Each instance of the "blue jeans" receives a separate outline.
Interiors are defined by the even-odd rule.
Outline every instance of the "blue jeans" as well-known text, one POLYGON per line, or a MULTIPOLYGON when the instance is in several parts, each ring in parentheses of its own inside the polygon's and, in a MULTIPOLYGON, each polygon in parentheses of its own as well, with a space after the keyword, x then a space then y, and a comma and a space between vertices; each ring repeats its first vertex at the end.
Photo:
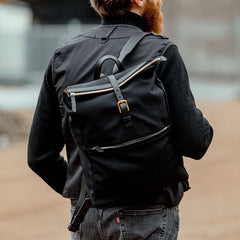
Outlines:
MULTIPOLYGON (((177 237, 179 229, 179 212, 178 207, 171 208, 167 208, 161 205, 137 205, 135 206, 116 207, 108 208, 90 208, 84 220, 79 229, 79 233, 71 233, 71 239, 74 240, 146 240, 177 240, 177 237)), ((74 208, 72 205, 71 212, 73 215, 74 208)))

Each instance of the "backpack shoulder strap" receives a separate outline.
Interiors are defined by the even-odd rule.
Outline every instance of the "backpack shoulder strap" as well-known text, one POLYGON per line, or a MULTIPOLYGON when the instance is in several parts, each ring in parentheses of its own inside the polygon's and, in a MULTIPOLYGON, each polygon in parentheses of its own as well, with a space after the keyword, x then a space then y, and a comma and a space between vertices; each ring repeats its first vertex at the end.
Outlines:
MULTIPOLYGON (((122 49, 118 58, 121 63, 127 55, 133 51, 133 50, 137 45, 144 37, 148 35, 152 35, 154 33, 140 32, 139 33, 132 35, 125 44, 122 49)), ((113 69, 113 73, 116 73, 117 68, 116 64, 113 69)))
POLYGON ((139 33, 132 35, 123 47, 118 58, 120 61, 124 61, 123 60, 129 53, 133 51, 133 50, 136 46, 145 36, 152 35, 152 33, 140 32, 139 33))
POLYGON ((92 203, 90 199, 88 198, 87 193, 86 185, 84 177, 82 172, 81 184, 81 188, 79 197, 76 204, 75 210, 72 217, 70 224, 67 228, 68 228, 68 230, 73 232, 77 232, 82 221, 83 221, 86 214, 92 203))

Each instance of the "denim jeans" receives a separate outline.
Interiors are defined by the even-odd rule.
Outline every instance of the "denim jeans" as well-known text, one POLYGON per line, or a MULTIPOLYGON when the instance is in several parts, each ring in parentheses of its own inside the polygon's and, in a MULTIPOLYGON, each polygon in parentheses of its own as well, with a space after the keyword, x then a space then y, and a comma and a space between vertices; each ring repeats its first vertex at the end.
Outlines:
MULTIPOLYGON (((135 206, 116 207, 108 208, 90 208, 77 233, 71 233, 71 239, 74 240, 146 240, 177 240, 177 237, 179 229, 179 211, 178 207, 171 208, 167 208, 161 205, 137 205, 135 206)), ((73 215, 74 208, 72 205, 71 212, 73 215)))

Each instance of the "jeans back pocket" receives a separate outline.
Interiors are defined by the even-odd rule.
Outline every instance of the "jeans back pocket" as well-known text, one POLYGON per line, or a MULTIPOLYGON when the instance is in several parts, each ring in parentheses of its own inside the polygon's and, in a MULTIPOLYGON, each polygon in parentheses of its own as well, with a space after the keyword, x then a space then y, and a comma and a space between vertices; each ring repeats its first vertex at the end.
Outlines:
POLYGON ((155 207, 157 208, 135 209, 127 209, 119 210, 118 213, 121 225, 121 233, 124 240, 159 240, 163 239, 166 227, 167 221, 167 208, 163 207, 155 207))

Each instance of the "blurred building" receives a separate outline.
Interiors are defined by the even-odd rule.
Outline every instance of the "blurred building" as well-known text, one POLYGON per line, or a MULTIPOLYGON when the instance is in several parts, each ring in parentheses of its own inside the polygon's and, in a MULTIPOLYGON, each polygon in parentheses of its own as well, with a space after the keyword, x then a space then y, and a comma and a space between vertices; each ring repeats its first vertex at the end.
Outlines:
MULTIPOLYGON (((26 4, 16 4, 16 2, 12 2, 0 0, 0 38, 1 46, 5 46, 0 57, 0 82, 8 79, 8 83, 12 79, 15 81, 39 81, 54 50, 58 45, 70 38, 79 34, 86 29, 101 23, 97 15, 89 6, 89 0, 31 0, 19 1, 26 4), (19 54, 13 58, 11 56, 12 52, 19 54)), ((213 0, 209 1, 205 0, 172 0, 170 1, 163 1, 163 10, 165 17, 165 26, 164 35, 168 35, 173 42, 177 43, 188 69, 190 76, 193 81, 210 82, 228 82, 235 84, 238 79, 240 80, 240 70, 238 70, 238 62, 240 58, 240 0, 213 0)))
POLYGON ((24 4, 14 4, 0 3, 0 48, 1 52, 0 57, 0 82, 9 83, 23 82, 26 78, 27 66, 27 59, 26 55, 27 47, 26 36, 29 31, 31 31, 32 23, 32 13, 30 9, 24 4))
POLYGON ((47 24, 66 24, 73 19, 78 19, 82 23, 97 23, 101 20, 98 15, 90 6, 90 2, 87 0, 14 0, 0 0, 0 3, 8 3, 12 4, 23 3, 28 3, 32 10, 33 14, 34 23, 47 24))
POLYGON ((35 22, 38 22, 42 24, 66 24, 73 19, 78 19, 82 24, 89 23, 96 23, 100 20, 98 16, 95 11, 91 8, 88 0, 81 1, 77 0, 32 0, 29 2, 33 11, 34 18, 35 22))
POLYGON ((239 79, 240 77, 237 64, 240 58, 240 21, 240 0, 231 0, 227 1, 223 0, 203 0, 199 1, 195 0, 172 0, 170 1, 164 1, 165 15, 167 19, 166 26, 166 33, 171 36, 174 41, 178 43, 179 46, 189 70, 190 74, 194 79, 198 79, 204 81, 214 80, 218 82, 230 80, 232 82, 239 79))
POLYGON ((0 61, 0 83, 23 83, 41 81, 43 73, 54 51, 58 45, 66 41, 66 40, 79 34, 86 29, 100 23, 100 19, 94 11, 90 8, 88 0, 82 1, 71 0, 67 1, 62 0, 58 0, 6 1, 0 0, 0 42, 1 46, 6 46, 1 50, 0 61))

